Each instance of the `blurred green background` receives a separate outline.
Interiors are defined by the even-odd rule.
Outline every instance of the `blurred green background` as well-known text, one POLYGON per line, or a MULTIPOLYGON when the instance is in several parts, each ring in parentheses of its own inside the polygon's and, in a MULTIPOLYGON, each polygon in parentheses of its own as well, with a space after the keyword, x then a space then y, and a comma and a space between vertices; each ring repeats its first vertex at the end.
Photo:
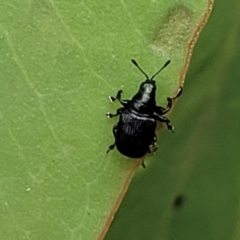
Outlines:
POLYGON ((240 1, 236 0, 227 1, 219 0, 215 4, 211 17, 202 32, 194 51, 184 87, 184 91, 175 108, 173 113, 170 117, 175 128, 175 134, 171 134, 165 130, 161 133, 159 150, 156 156, 148 161, 146 170, 140 170, 136 175, 107 235, 106 240, 128 240, 133 239, 170 240, 219 240, 240 239, 239 209, 240 175, 240 132, 239 128, 240 112, 240 48, 240 1), (177 208, 173 206, 175 196, 184 195, 182 205, 177 208))

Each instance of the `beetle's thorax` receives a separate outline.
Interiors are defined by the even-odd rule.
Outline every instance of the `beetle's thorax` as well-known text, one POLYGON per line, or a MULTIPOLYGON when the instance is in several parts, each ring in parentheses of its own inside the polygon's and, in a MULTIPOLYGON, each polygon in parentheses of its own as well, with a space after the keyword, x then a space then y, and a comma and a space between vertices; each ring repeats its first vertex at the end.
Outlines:
POLYGON ((132 106, 131 106, 133 110, 139 113, 146 114, 152 114, 156 105, 155 97, 156 89, 155 81, 151 80, 146 80, 145 82, 141 83, 139 90, 132 99, 132 106))

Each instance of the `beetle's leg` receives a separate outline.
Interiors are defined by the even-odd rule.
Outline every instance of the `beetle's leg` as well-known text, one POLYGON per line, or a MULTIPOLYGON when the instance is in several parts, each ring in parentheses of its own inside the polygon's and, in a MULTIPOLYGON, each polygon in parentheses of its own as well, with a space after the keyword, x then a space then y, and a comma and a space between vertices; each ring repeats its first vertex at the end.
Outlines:
POLYGON ((155 146, 157 141, 157 137, 155 133, 154 136, 154 137, 149 147, 154 147, 155 146))
POLYGON ((156 151, 158 147, 157 144, 157 138, 156 134, 155 134, 153 139, 149 147, 148 151, 148 155, 153 155, 156 151))
POLYGON ((113 101, 117 100, 125 107, 127 107, 129 105, 130 101, 131 100, 125 100, 121 99, 121 96, 122 90, 119 90, 116 95, 116 97, 110 96, 109 95, 109 99, 111 102, 115 102, 113 101))
POLYGON ((111 118, 121 114, 123 109, 125 109, 123 107, 118 109, 117 110, 115 114, 113 114, 109 112, 106 113, 106 116, 109 118, 111 118))
POLYGON ((170 120, 167 118, 161 115, 154 113, 154 117, 157 121, 164 122, 167 126, 168 130, 172 131, 173 132, 174 132, 174 128, 171 124, 170 126, 170 120))
MULTIPOLYGON (((117 124, 115 124, 113 128, 113 134, 115 138, 116 136, 117 128, 117 124)), ((113 150, 116 144, 115 141, 113 144, 109 146, 109 148, 106 153, 107 153, 111 150, 113 150)))
POLYGON ((114 126, 112 131, 115 138, 116 138, 117 130, 118 123, 117 122, 114 126))
POLYGON ((113 150, 116 144, 115 143, 111 145, 110 145, 108 150, 105 152, 107 153, 111 150, 113 150))
POLYGON ((169 110, 171 107, 169 109, 168 108, 168 107, 165 108, 161 106, 156 106, 154 110, 154 112, 155 112, 160 115, 161 115, 165 114, 163 113, 167 111, 167 108, 169 110))
POLYGON ((142 166, 145 170, 146 166, 144 162, 144 160, 143 159, 141 166, 142 164, 142 166))
POLYGON ((119 90, 116 95, 116 97, 110 96, 109 95, 109 100, 112 102, 116 101, 117 99, 121 99, 121 96, 122 90, 119 90))
POLYGON ((177 94, 173 97, 170 98, 169 96, 167 99, 168 103, 166 108, 164 108, 160 106, 156 106, 155 111, 157 113, 161 115, 164 115, 171 109, 173 100, 179 97, 182 93, 182 88, 181 86, 178 90, 177 94))
MULTIPOLYGON (((155 133, 154 136, 154 137, 150 145, 149 146, 147 154, 149 155, 153 155, 156 151, 158 147, 156 146, 157 144, 156 145, 157 141, 157 137, 155 133)), ((142 162, 142 167, 145 168, 146 168, 146 166, 144 162, 144 159, 142 162)))

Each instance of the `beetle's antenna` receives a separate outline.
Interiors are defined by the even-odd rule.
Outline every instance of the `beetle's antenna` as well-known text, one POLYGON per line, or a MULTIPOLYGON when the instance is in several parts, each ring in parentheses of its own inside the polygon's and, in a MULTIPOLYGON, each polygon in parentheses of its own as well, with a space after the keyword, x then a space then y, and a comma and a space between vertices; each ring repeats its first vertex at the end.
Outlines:
POLYGON ((168 64, 172 61, 168 60, 159 71, 158 71, 152 76, 150 80, 153 80, 155 76, 159 74, 164 68, 168 66, 168 64))
POLYGON ((149 79, 149 78, 147 74, 141 69, 137 62, 133 59, 131 60, 134 65, 144 74, 147 79, 148 81, 149 79))

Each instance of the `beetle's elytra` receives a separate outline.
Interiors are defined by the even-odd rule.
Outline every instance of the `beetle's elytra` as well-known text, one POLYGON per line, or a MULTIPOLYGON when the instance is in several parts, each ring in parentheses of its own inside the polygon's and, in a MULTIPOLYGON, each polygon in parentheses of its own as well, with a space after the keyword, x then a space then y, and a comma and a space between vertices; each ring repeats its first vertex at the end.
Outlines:
MULTIPOLYGON (((107 113, 107 117, 110 118, 119 115, 119 121, 113 128, 113 134, 115 138, 115 142, 109 146, 107 153, 116 146, 119 152, 124 155, 131 158, 140 158, 149 153, 151 153, 151 146, 155 146, 157 139, 155 132, 157 124, 157 121, 164 122, 169 130, 173 132, 174 128, 170 124, 170 120, 164 116, 171 108, 173 100, 179 97, 182 92, 182 87, 179 88, 177 94, 173 97, 167 97, 168 102, 166 108, 156 105, 155 95, 156 93, 156 84, 153 78, 157 75, 170 63, 169 59, 162 68, 155 73, 151 78, 142 70, 135 60, 131 62, 143 73, 147 80, 141 83, 138 91, 131 100, 125 100, 121 99, 122 90, 118 90, 116 97, 109 96, 111 102, 117 100, 121 103, 122 107, 118 108, 115 114, 107 113)), ((145 167, 143 162, 143 167, 145 167)))

